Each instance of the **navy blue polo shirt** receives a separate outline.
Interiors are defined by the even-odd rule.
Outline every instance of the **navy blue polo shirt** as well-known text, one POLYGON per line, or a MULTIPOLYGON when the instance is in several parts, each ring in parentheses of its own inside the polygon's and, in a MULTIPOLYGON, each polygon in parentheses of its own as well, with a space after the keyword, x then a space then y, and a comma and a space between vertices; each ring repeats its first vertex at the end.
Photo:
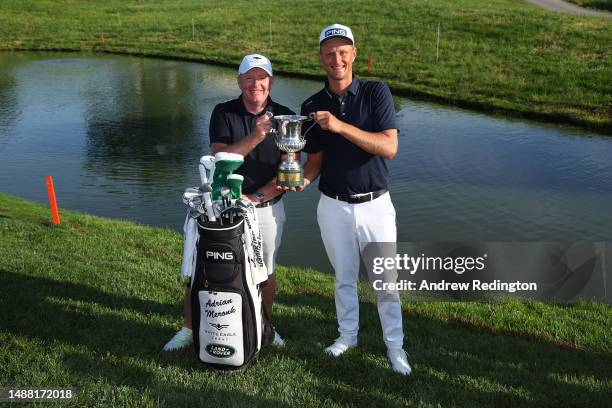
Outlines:
MULTIPOLYGON (((217 105, 212 112, 209 129, 210 143, 223 143, 229 145, 236 143, 248 136, 255 127, 256 119, 268 111, 276 115, 294 115, 293 111, 288 108, 273 101, 269 97, 266 108, 256 116, 246 110, 241 95, 237 98, 217 105)), ((276 145, 272 135, 268 134, 265 139, 254 148, 245 158, 244 164, 234 172, 244 176, 243 189, 243 194, 253 194, 275 177, 281 160, 281 152, 276 145)))
MULTIPOLYGON (((316 124, 306 135, 307 143, 304 151, 311 153, 323 152, 323 156, 319 186, 319 190, 328 195, 365 193, 387 188, 388 184, 388 168, 386 159, 367 152, 338 134, 323 130, 316 124)), ((339 119, 362 130, 370 132, 378 132, 389 129, 397 129, 393 102, 390 90, 384 83, 376 81, 363 81, 353 76, 353 80, 343 98, 335 95, 326 87, 306 100, 301 107, 301 115, 307 115, 316 111, 329 111, 339 119)))

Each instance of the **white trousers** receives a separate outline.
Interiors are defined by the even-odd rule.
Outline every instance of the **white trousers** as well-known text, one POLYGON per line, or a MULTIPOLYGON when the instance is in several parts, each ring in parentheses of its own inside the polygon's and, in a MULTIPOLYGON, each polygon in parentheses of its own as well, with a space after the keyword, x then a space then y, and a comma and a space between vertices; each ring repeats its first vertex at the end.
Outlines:
MULTIPOLYGON (((350 204, 321 194, 317 210, 317 216, 323 242, 330 261, 335 271, 335 303, 340 336, 356 338, 359 328, 359 305, 357 287, 361 253, 368 242, 396 242, 397 236, 395 219, 396 213, 388 192, 374 200, 359 204, 350 204)), ((385 343, 388 348, 403 348, 403 332, 401 307, 399 296, 396 292, 390 299, 388 295, 383 299, 377 296, 377 307, 385 343)))
POLYGON ((260 208, 256 208, 259 229, 262 237, 262 245, 264 262, 266 266, 269 275, 273 274, 275 270, 276 259, 282 238, 283 230, 286 219, 283 198, 271 206, 260 208))

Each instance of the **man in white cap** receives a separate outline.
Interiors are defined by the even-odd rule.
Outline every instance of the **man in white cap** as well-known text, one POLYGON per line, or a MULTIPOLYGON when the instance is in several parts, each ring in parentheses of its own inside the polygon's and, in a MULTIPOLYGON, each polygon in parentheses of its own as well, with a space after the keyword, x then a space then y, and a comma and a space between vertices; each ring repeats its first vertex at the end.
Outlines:
MULTIPOLYGON (((285 217, 282 193, 275 188, 276 172, 281 160, 281 152, 276 145, 273 136, 269 133, 272 124, 270 115, 294 115, 290 109, 273 101, 270 97, 273 81, 272 65, 269 59, 259 54, 252 54, 244 57, 239 67, 237 81, 241 94, 235 99, 217 105, 212 112, 209 130, 212 154, 219 152, 237 153, 244 156, 244 164, 234 173, 244 175, 243 192, 255 205, 262 241, 264 261, 268 272, 268 280, 262 291, 263 302, 268 316, 272 316, 272 311, 275 293, 275 260, 281 241, 285 217)), ((186 289, 184 307, 185 325, 163 348, 168 351, 180 349, 192 344, 190 286, 186 289)), ((284 345, 284 341, 279 334, 275 333, 273 344, 279 346, 284 345)))
MULTIPOLYGON (((317 215, 324 246, 335 271, 335 301, 340 337, 324 351, 336 358, 356 345, 359 326, 359 306, 357 288, 361 252, 368 243, 385 242, 396 243, 395 211, 388 192, 388 161, 396 155, 398 144, 398 135, 392 98, 389 88, 381 82, 359 80, 353 75, 352 66, 356 56, 353 33, 349 27, 334 23, 320 32, 320 60, 327 75, 325 87, 302 104, 301 111, 302 115, 312 115, 318 124, 307 135, 306 151, 308 158, 305 168, 305 187, 320 175, 319 188, 321 192, 317 215)), ((412 372, 403 345, 402 311, 398 292, 383 294, 377 293, 377 306, 388 356, 392 369, 407 376, 412 372)))

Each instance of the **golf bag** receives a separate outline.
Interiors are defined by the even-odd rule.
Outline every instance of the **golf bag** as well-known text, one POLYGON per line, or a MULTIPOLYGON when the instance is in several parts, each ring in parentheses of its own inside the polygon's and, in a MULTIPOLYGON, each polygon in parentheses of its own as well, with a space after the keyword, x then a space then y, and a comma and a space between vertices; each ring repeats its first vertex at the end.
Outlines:
POLYGON ((198 219, 198 238, 196 264, 191 289, 193 339, 196 353, 201 362, 218 369, 235 370, 245 369, 253 363, 256 355, 262 346, 262 304, 261 295, 258 285, 254 284, 249 268, 248 252, 245 247, 245 220, 243 216, 236 216, 231 223, 208 222, 198 219))

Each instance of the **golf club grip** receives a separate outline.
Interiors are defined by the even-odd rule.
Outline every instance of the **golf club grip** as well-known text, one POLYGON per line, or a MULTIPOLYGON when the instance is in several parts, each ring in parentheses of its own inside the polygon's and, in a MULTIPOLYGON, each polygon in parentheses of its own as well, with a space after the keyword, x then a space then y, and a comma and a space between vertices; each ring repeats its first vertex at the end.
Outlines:
POLYGON ((205 184, 209 182, 208 181, 207 172, 205 167, 203 164, 199 164, 198 167, 200 176, 201 184, 205 184))
POLYGON ((215 213, 212 204, 211 197, 210 193, 204 193, 204 200, 207 217, 209 222, 215 222, 216 220, 215 213))

